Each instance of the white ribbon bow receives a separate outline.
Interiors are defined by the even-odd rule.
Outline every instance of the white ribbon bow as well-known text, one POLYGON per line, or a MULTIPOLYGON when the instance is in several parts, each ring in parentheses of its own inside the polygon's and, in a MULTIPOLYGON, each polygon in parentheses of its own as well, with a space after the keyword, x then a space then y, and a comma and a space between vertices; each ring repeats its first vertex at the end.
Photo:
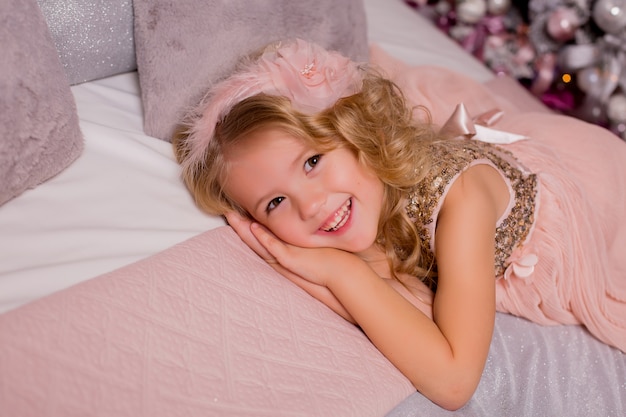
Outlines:
POLYGON ((464 104, 460 103, 456 107, 450 118, 446 121, 440 131, 443 134, 458 139, 472 139, 495 144, 509 144, 521 140, 530 139, 525 136, 491 128, 486 126, 494 124, 502 117, 503 112, 498 109, 496 109, 483 113, 475 118, 471 118, 464 104))

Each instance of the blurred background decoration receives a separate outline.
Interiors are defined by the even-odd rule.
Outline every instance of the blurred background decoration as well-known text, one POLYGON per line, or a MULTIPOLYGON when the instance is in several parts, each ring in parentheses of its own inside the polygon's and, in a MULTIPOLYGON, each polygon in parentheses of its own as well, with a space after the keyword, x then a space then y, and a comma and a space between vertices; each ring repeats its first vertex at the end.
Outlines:
POLYGON ((533 0, 527 1, 505 0, 404 0, 408 5, 427 18, 497 74, 506 74, 516 79, 549 107, 558 111, 607 128, 626 140, 626 0, 533 0))

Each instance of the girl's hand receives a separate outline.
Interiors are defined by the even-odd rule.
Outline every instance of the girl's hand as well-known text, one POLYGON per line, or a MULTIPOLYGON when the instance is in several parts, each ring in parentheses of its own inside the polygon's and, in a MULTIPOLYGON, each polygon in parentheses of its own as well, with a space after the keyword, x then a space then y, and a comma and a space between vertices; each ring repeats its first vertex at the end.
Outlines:
POLYGON ((286 243, 279 239, 263 226, 253 222, 250 228, 253 234, 263 247, 282 267, 316 285, 328 287, 331 280, 350 274, 358 263, 365 264, 359 257, 351 253, 337 249, 324 247, 320 248, 303 248, 286 243))
POLYGON ((327 287, 328 281, 338 276, 351 272, 355 264, 364 262, 354 254, 331 248, 303 248, 286 243, 278 238, 265 227, 257 223, 234 214, 229 214, 227 218, 242 239, 259 255, 283 275, 285 270, 317 285, 327 287))
MULTIPOLYGON (((235 213, 230 213, 226 216, 229 223, 247 245, 278 272, 321 301, 348 320, 354 323, 353 319, 327 287, 327 279, 339 273, 338 265, 344 260, 346 269, 343 273, 350 273, 351 262, 359 262, 359 258, 355 255, 335 249, 326 248, 312 249, 301 248, 286 244, 262 226, 235 213)), ((426 285, 413 276, 401 276, 402 283, 392 278, 382 278, 392 276, 383 253, 377 260, 365 261, 384 281, 432 320, 433 293, 426 285)))
POLYGON ((251 219, 246 218, 235 212, 230 212, 225 215, 229 225, 232 227, 242 240, 245 243, 258 255, 269 264, 273 266, 276 264, 276 260, 263 246, 252 233, 250 227, 252 223, 251 219))
POLYGON ((328 288, 324 284, 324 280, 319 278, 322 274, 318 274, 314 264, 305 265, 311 262, 316 262, 320 265, 326 265, 327 259, 317 252, 324 250, 299 248, 283 242, 262 226, 234 212, 225 214, 229 224, 246 244, 275 270, 281 274, 350 322, 355 323, 354 320, 328 288))

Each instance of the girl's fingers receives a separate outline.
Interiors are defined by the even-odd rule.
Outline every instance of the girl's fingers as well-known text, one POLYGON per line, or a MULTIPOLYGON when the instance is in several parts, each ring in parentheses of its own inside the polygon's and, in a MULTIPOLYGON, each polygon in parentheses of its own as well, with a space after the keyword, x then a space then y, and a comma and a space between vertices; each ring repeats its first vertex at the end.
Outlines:
POLYGON ((264 246, 251 231, 250 226, 251 228, 252 221, 239 215, 238 213, 230 212, 225 215, 229 224, 239 236, 241 240, 263 259, 270 263, 275 261, 274 257, 266 250, 264 246))
POLYGON ((256 239, 272 257, 275 263, 279 251, 284 248, 285 245, 270 232, 265 228, 261 225, 257 223, 253 223, 250 225, 250 229, 253 235, 256 239))
POLYGON ((251 230, 255 237, 260 242, 276 263, 292 273, 313 283, 320 284, 319 279, 317 278, 320 262, 324 249, 318 248, 302 248, 288 244, 278 238, 262 225, 256 223, 252 223, 251 230))
POLYGON ((228 222, 228 224, 236 230, 241 229, 242 223, 246 222, 247 220, 249 223, 249 220, 243 217, 239 214, 235 212, 230 212, 225 214, 226 219, 228 222))
POLYGON ((245 243, 252 247, 254 246, 254 240, 256 240, 250 231, 250 221, 247 220, 238 215, 229 215, 227 218, 230 225, 245 243))

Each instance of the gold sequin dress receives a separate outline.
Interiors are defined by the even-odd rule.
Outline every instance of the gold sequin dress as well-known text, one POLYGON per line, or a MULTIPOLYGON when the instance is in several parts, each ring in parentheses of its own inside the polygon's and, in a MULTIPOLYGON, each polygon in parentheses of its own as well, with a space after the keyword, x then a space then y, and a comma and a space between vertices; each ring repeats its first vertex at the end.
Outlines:
MULTIPOLYGON (((437 148, 434 152, 435 170, 414 188, 408 198, 407 212, 415 221, 422 239, 423 252, 434 261, 435 229, 438 213, 450 187, 463 171, 477 164, 486 164, 498 169, 509 188, 511 198, 508 208, 497 223, 495 264, 498 311, 515 314, 544 325, 559 324, 583 324, 599 339, 626 352, 626 246, 619 260, 614 256, 616 240, 611 235, 611 230, 605 230, 603 215, 595 208, 593 196, 602 184, 583 185, 572 171, 571 160, 564 164, 555 149, 540 141, 532 140, 510 145, 497 146, 473 140, 459 140, 451 143, 452 150, 437 148), (587 186, 596 191, 590 193, 587 186)), ((626 171, 626 146, 620 143, 618 147, 625 157, 622 172, 626 171)), ((623 220, 626 224, 626 207, 623 207, 623 220)))

